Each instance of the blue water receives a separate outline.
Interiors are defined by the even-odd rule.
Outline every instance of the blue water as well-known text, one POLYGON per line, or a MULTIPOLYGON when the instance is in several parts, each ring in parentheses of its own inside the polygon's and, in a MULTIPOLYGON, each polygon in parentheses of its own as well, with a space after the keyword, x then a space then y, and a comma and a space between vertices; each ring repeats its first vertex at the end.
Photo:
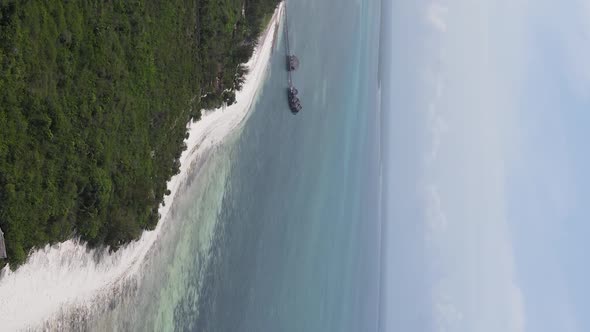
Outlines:
POLYGON ((378 302, 377 257, 378 253, 376 208, 377 159, 375 130, 376 74, 378 49, 376 9, 370 2, 339 1, 293 2, 289 3, 291 46, 303 64, 293 78, 303 101, 304 111, 295 117, 287 111, 285 98, 286 76, 281 52, 273 58, 272 72, 254 112, 237 144, 230 184, 222 210, 223 235, 215 247, 216 254, 199 303, 201 310, 195 330, 218 331, 366 331, 375 328, 378 302))
POLYGON ((89 328, 104 330, 282 331, 369 331, 377 329, 379 309, 379 136, 378 112, 379 2, 367 0, 301 0, 288 2, 291 48, 299 57, 302 66, 293 75, 304 109, 297 115, 290 114, 286 99, 287 76, 284 59, 284 39, 280 39, 271 61, 269 74, 250 117, 243 128, 210 153, 192 176, 193 180, 175 205, 154 253, 144 268, 140 279, 124 287, 121 292, 107 295, 109 305, 93 316, 88 314, 82 319, 89 328))
POLYGON ((376 29, 375 10, 368 2, 338 1, 309 1, 289 3, 291 46, 302 62, 300 70, 294 74, 294 82, 299 89, 305 110, 295 117, 288 111, 285 98, 286 76, 282 51, 275 55, 272 65, 272 72, 254 112, 239 140, 233 159, 235 161, 221 216, 225 231, 215 247, 216 252, 199 306, 201 310, 195 330, 212 331, 368 331, 376 324, 377 262, 376 173, 375 131, 376 71, 378 46, 371 38, 376 29))

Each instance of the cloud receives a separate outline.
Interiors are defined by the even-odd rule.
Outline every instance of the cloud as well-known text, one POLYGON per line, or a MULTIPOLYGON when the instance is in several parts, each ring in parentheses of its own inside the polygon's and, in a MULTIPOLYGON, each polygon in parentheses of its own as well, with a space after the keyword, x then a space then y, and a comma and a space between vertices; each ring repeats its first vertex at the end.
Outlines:
POLYGON ((542 10, 549 13, 546 17, 550 18, 550 22, 545 22, 549 27, 551 32, 556 34, 557 46, 561 53, 562 60, 558 63, 565 67, 566 75, 569 85, 573 92, 585 99, 590 98, 590 91, 587 89, 590 84, 590 42, 590 2, 577 0, 572 2, 569 6, 560 6, 557 13, 553 2, 546 2, 542 10), (565 21, 563 17, 569 18, 565 21))
MULTIPOLYGON (((438 37, 436 36, 432 39, 427 39, 429 57, 431 61, 426 63, 422 71, 425 87, 424 94, 428 101, 426 110, 428 125, 428 130, 433 142, 430 152, 426 156, 424 161, 428 164, 434 162, 438 154, 438 150, 443 136, 448 130, 448 125, 443 115, 444 105, 442 105, 445 86, 445 79, 441 70, 444 66, 445 62, 445 46, 441 43, 438 37)), ((447 20, 448 8, 437 2, 434 2, 427 5, 426 16, 428 24, 440 32, 446 32, 447 28, 446 24, 447 20)))
POLYGON ((435 29, 440 32, 443 33, 447 31, 447 22, 446 17, 448 12, 448 8, 437 2, 432 2, 427 8, 426 19, 429 24, 435 29))
MULTIPOLYGON (((464 331, 492 331, 523 332, 526 330, 525 323, 525 311, 522 291, 516 285, 511 284, 507 295, 508 301, 505 302, 506 307, 490 308, 499 312, 506 310, 505 317, 495 316, 491 321, 480 325, 469 322, 475 317, 468 317, 474 313, 465 314, 473 309, 465 306, 442 286, 435 289, 433 297, 433 316, 437 332, 464 331)), ((481 317, 475 319, 486 319, 481 317)))
POLYGON ((511 297, 508 302, 510 305, 511 320, 511 324, 510 331, 525 331, 525 306, 522 291, 516 284, 512 283, 510 285, 510 293, 511 297))
POLYGON ((510 88, 519 58, 504 57, 506 50, 516 45, 510 38, 499 37, 511 27, 502 26, 499 33, 492 29, 497 22, 505 22, 503 5, 509 6, 508 0, 502 0, 500 5, 493 0, 483 1, 456 0, 449 2, 448 7, 437 1, 426 5, 426 21, 437 33, 430 35, 436 39, 428 42, 437 49, 428 49, 429 54, 421 65, 429 74, 423 82, 422 91, 426 109, 424 126, 431 143, 424 151, 425 167, 423 182, 426 249, 430 256, 430 276, 433 289, 431 310, 437 331, 492 331, 523 332, 526 324, 525 302, 518 282, 510 229, 506 212, 507 196, 505 166, 508 139, 503 128, 512 127, 512 113, 516 111, 517 103, 510 88))
MULTIPOLYGON (((449 188, 443 184, 434 182, 426 185, 424 193, 424 206, 426 227, 425 245, 431 256, 430 277, 432 281, 432 315, 435 328, 438 332, 457 331, 493 331, 522 332, 526 330, 526 318, 525 303, 522 292, 516 281, 515 261, 509 234, 505 226, 507 222, 502 211, 502 197, 493 197, 486 193, 479 195, 461 190, 462 184, 457 183, 457 188, 449 188)), ((492 185, 482 184, 487 190, 492 185)))
POLYGON ((438 294, 434 296, 433 302, 434 302, 433 312, 437 331, 440 332, 445 332, 452 331, 456 330, 464 319, 464 315, 457 307, 454 303, 449 294, 438 294))
POLYGON ((426 220, 428 227, 428 231, 431 236, 436 236, 440 233, 445 231, 448 227, 448 220, 443 211, 442 206, 441 199, 438 190, 435 186, 432 185, 427 188, 425 200, 426 200, 426 220))
POLYGON ((430 134, 432 137, 432 142, 430 150, 426 158, 427 163, 431 163, 435 161, 438 155, 439 150, 443 135, 449 131, 449 127, 446 120, 437 111, 437 105, 433 102, 429 104, 428 111, 428 118, 429 124, 428 126, 430 134))
MULTIPOLYGON (((480 1, 460 0, 446 1, 429 0, 411 3, 414 7, 399 18, 411 17, 418 28, 400 34, 409 38, 395 46, 401 48, 416 43, 409 53, 408 65, 398 68, 415 68, 413 76, 401 70, 397 71, 400 87, 414 79, 418 81, 415 99, 408 103, 408 120, 415 114, 421 122, 418 132, 421 144, 407 144, 421 147, 417 170, 423 220, 416 221, 428 233, 422 234, 429 266, 425 268, 429 286, 436 288, 430 307, 433 322, 442 331, 521 331, 550 326, 544 323, 560 319, 541 315, 555 309, 551 314, 567 322, 556 325, 563 331, 576 330, 576 308, 568 304, 572 299, 553 295, 572 290, 553 290, 556 285, 535 264, 545 266, 544 255, 536 254, 540 262, 521 264, 526 258, 522 251, 535 251, 531 245, 533 235, 513 233, 523 221, 515 218, 514 211, 528 209, 514 192, 515 180, 514 168, 520 166, 533 179, 525 188, 532 190, 533 203, 555 200, 554 205, 532 203, 530 208, 543 212, 538 218, 528 218, 530 225, 525 231, 538 233, 542 226, 539 219, 563 220, 552 215, 572 205, 572 196, 560 195, 570 188, 552 188, 543 199, 537 199, 541 187, 551 187, 544 182, 557 180, 560 186, 567 185, 559 168, 551 169, 552 160, 564 161, 560 154, 547 153, 558 136, 555 130, 545 130, 552 135, 538 134, 532 147, 522 140, 532 128, 545 125, 538 108, 529 107, 528 98, 539 99, 541 103, 553 98, 584 97, 590 95, 590 1, 573 0, 561 6, 550 0, 484 0, 480 1), (540 93, 540 86, 552 87, 555 97, 540 93), (541 155, 538 161, 528 157, 533 147, 541 155), (521 155, 528 162, 522 165, 514 164, 521 155), (539 275, 546 281, 539 285, 539 275), (416 18, 407 13, 421 15, 416 18)), ((572 100, 552 108, 557 117, 571 105, 572 100)))

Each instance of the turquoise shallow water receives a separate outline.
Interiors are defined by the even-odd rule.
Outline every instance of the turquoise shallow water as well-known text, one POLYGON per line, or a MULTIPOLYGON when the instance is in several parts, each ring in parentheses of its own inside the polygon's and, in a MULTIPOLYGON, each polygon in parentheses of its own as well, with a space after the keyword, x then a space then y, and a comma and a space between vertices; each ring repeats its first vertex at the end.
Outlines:
POLYGON ((379 2, 367 0, 302 0, 288 2, 292 50, 300 57, 301 67, 292 77, 299 90, 304 110, 295 116, 289 112, 286 99, 287 78, 282 38, 273 56, 268 78, 246 124, 221 146, 212 151, 194 175, 194 179, 172 209, 172 215, 138 281, 126 285, 116 294, 108 294, 110 305, 83 319, 89 327, 102 330, 285 331, 375 331, 378 322, 379 264, 379 224, 378 211, 379 161, 377 107, 377 78, 379 46, 379 2))

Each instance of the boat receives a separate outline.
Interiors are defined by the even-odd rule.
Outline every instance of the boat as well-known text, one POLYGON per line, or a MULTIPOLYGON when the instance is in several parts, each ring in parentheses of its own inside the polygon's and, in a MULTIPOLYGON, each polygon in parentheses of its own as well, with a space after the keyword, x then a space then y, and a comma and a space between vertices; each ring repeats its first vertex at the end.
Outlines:
POLYGON ((294 55, 287 55, 287 69, 289 72, 297 70, 299 67, 299 59, 294 55))
POLYGON ((298 95, 298 91, 294 86, 290 86, 287 90, 288 100, 290 109, 293 114, 297 114, 298 113, 302 110, 302 106, 300 100, 297 95, 298 95))
POLYGON ((292 78, 292 72, 296 71, 299 68, 300 64, 299 60, 297 56, 291 53, 289 39, 288 27, 287 14, 287 9, 285 6, 284 16, 285 14, 285 40, 286 60, 286 64, 288 83, 287 93, 288 101, 289 108, 293 114, 299 113, 302 109, 301 101, 298 96, 298 89, 294 86, 292 78))

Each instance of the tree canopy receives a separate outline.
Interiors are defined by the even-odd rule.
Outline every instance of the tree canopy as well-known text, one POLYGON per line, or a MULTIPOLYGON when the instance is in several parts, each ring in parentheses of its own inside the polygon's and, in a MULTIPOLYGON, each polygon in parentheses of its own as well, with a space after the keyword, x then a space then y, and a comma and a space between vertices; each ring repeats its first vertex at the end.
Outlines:
POLYGON ((277 4, 278 0, 177 0, 165 1, 116 0, 108 1, 0 1, 0 227, 4 230, 9 263, 13 268, 24 262, 31 249, 77 236, 93 246, 107 245, 115 250, 123 244, 137 238, 143 230, 154 228, 158 221, 158 207, 166 192, 166 182, 179 171, 179 157, 185 147, 186 122, 200 119, 200 109, 217 107, 235 100, 235 90, 241 87, 245 70, 241 64, 250 57, 259 33, 277 4))

